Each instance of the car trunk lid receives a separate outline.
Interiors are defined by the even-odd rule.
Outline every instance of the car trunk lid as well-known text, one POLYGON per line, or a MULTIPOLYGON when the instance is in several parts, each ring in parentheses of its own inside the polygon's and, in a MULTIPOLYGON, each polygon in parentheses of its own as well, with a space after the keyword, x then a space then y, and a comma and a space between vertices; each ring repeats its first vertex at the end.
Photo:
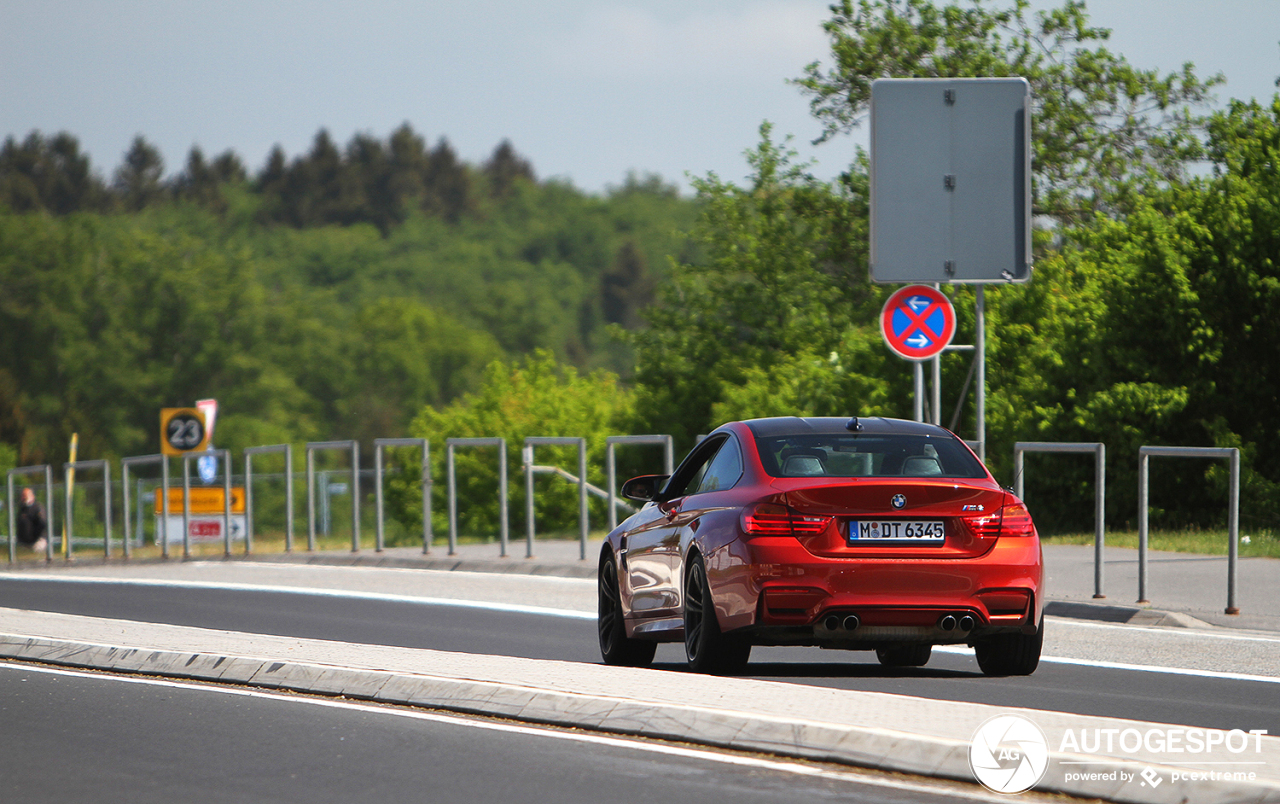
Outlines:
POLYGON ((812 481, 785 490, 786 504, 803 517, 829 519, 822 528, 810 528, 811 533, 796 535, 809 552, 825 557, 936 558, 966 558, 979 556, 992 549, 999 535, 999 515, 1008 495, 993 482, 928 479, 876 478, 816 485, 812 481), (927 532, 940 521, 946 534, 942 540, 909 537, 904 531, 927 532), (850 533, 863 535, 884 529, 892 538, 850 538, 850 533))

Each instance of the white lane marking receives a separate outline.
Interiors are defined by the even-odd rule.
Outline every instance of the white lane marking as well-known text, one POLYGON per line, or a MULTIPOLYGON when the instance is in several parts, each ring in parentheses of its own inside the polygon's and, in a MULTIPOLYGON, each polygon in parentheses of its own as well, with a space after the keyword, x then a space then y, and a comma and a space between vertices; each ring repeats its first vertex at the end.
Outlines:
MULTIPOLYGON (((1039 662, 1140 672, 1160 673, 1239 681, 1249 681, 1271 683, 1280 683, 1280 677, 1266 676, 1228 672, 1122 663, 1098 660, 1048 656, 1042 656, 1039 662)), ((953 646, 934 646, 934 652, 973 656, 972 648, 953 646)))
POLYGON ((496 611, 561 617, 584 620, 596 620, 597 613, 518 604, 431 597, 287 586, 235 583, 224 583, 155 579, 107 578, 65 575, 40 577, 16 575, 0 576, 4 580, 86 584, 102 584, 128 586, 148 586, 235 591, 250 591, 416 604, 460 607, 496 611))
POLYGON ((1164 626, 1153 626, 1085 621, 1048 615, 1048 618, 1058 624, 1072 627, 1128 631, 1126 632, 1138 631, 1176 637, 1205 638, 1236 641, 1275 643, 1280 642, 1280 636, 1272 637, 1256 634, 1239 634, 1227 632, 1164 626))
POLYGON ((122 676, 105 673, 94 673, 0 661, 0 668, 90 679, 111 680, 128 683, 269 699, 291 703, 357 711, 493 731, 600 745, 727 764, 878 787, 896 789, 985 802, 1004 802, 1008 799, 956 786, 877 778, 857 769, 841 771, 781 760, 722 753, 709 749, 699 749, 642 740, 476 719, 453 715, 381 705, 277 693, 260 690, 183 682, 137 676, 122 676))
MULTIPOLYGON (((582 620, 596 620, 597 613, 515 604, 428 597, 267 585, 164 580, 98 578, 91 576, 34 577, 14 575, 2 577, 14 580, 47 581, 61 581, 73 583, 102 583, 118 585, 131 585, 300 594, 305 595, 471 608, 483 610, 561 617, 582 620)), ((1049 656, 1041 656, 1041 662, 1141 672, 1151 672, 1228 680, 1280 683, 1279 677, 1171 667, 1133 664, 1049 656)), ((972 655, 970 647, 935 646, 935 652, 972 655)), ((1280 641, 1276 640, 1254 639, 1252 641, 1280 641)), ((1162 635, 1172 632, 1156 630, 1162 635)))
MULTIPOLYGON (((426 569, 397 567, 367 567, 336 566, 321 564, 295 564, 287 562, 265 562, 243 561, 232 565, 237 568, 250 567, 257 569, 279 570, 283 569, 316 572, 341 572, 356 569, 360 572, 401 573, 417 576, 428 575, 457 577, 462 576, 472 579, 498 577, 573 585, 582 585, 594 587, 596 579, 547 575, 539 575, 517 572, 504 573, 483 571, 426 569)), ((200 567, 227 567, 226 563, 209 561, 185 562, 185 566, 200 567)))

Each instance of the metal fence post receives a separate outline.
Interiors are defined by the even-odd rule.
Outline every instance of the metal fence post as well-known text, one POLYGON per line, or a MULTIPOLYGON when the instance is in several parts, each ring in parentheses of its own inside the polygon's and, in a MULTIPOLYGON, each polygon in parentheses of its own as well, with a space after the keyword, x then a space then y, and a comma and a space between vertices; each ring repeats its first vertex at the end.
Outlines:
POLYGON ((526 558, 534 558, 535 526, 534 475, 533 467, 534 463, 533 446, 526 443, 522 451, 526 498, 526 558))
POLYGON ((606 441, 606 454, 608 523, 610 532, 617 527, 617 515, 616 511, 617 501, 616 456, 615 446, 619 444, 642 444, 662 445, 664 452, 664 473, 669 476, 673 473, 674 459, 673 440, 671 435, 624 435, 622 436, 607 436, 606 441))
POLYGON ((1095 556, 1095 590, 1094 597, 1099 599, 1105 598, 1104 589, 1104 580, 1105 514, 1106 472, 1105 465, 1106 461, 1105 444, 1099 441, 1095 458, 1095 556))
POLYGON ((550 446, 576 446, 578 450, 578 475, 576 479, 579 492, 579 527, 580 559, 585 559, 589 527, 589 515, 587 499, 586 458, 586 439, 582 437, 539 437, 531 436, 525 438, 526 466, 526 484, 528 500, 527 504, 529 519, 527 526, 529 550, 529 557, 532 557, 532 548, 534 535, 532 491, 532 474, 536 471, 564 471, 543 467, 536 467, 533 462, 533 449, 535 445, 550 446))
POLYGON ((1148 465, 1150 456, 1170 457, 1227 459, 1230 463, 1230 483, 1228 505, 1228 529, 1229 533, 1228 562, 1227 604, 1224 610, 1227 615, 1237 615, 1241 612, 1236 604, 1238 573, 1239 503, 1240 468, 1239 448, 1141 446, 1139 453, 1139 603, 1148 603, 1147 591, 1148 510, 1149 506, 1148 489, 1149 482, 1148 465))
POLYGON ((352 552, 357 554, 360 550, 360 533, 359 510, 360 505, 359 450, 359 444, 358 440, 352 440, 351 446, 352 480, 351 484, 352 500, 352 552))
POLYGON ((291 445, 285 444, 283 452, 285 459, 285 491, 286 497, 285 520, 285 552, 292 552, 293 548, 294 526, 294 506, 292 456, 291 445))
POLYGON ((68 462, 64 464, 64 486, 66 501, 66 527, 67 531, 66 556, 70 560, 73 541, 73 519, 71 514, 73 505, 73 492, 66 480, 71 472, 82 469, 100 469, 103 473, 104 499, 104 556, 110 558, 111 512, 110 469, 108 460, 103 459, 68 462))
POLYGON ((183 474, 183 559, 191 558, 190 530, 190 459, 194 453, 187 453, 182 456, 183 474))
POLYGON ((170 515, 170 501, 169 496, 170 476, 169 472, 170 468, 167 456, 161 455, 162 493, 162 515, 160 531, 160 535, 162 546, 162 558, 166 559, 170 557, 168 534, 168 522, 170 515))
POLYGON ((1105 445, 1100 442, 1016 442, 1014 448, 1014 494, 1025 501, 1024 458, 1025 452, 1056 453, 1095 453, 1095 488, 1094 595, 1095 599, 1104 599, 1105 495, 1105 445))
MULTIPOLYGON (((351 486, 352 500, 352 553, 360 551, 359 501, 359 445, 357 440, 344 441, 310 442, 306 444, 308 496, 308 550, 315 551, 315 488, 314 451, 322 449, 337 449, 348 450, 351 456, 352 476, 351 486)), ((324 490, 326 504, 328 500, 328 487, 324 490)))
POLYGON ((251 553, 254 531, 252 475, 252 459, 254 455, 279 452, 284 455, 285 526, 285 552, 293 552, 294 512, 292 450, 289 443, 265 446, 249 447, 244 449, 245 471, 245 496, 246 554, 251 553))
POLYGON ((383 472, 382 467, 383 451, 383 445, 379 443, 379 439, 374 442, 374 473, 375 495, 375 552, 380 553, 384 551, 385 534, 384 521, 383 490, 383 472))
POLYGON ((1233 448, 1230 457, 1230 480, 1228 520, 1229 524, 1228 591, 1228 599, 1225 613, 1229 615, 1239 614, 1239 609, 1235 602, 1238 583, 1239 507, 1240 483, 1240 457, 1239 450, 1233 448))
POLYGON ((432 540, 430 495, 431 483, 428 440, 423 438, 382 438, 374 440, 375 487, 376 527, 376 551, 384 551, 385 539, 383 472, 385 447, 419 447, 422 451, 423 550, 423 554, 429 554, 432 540))
POLYGON ((1144 448, 1140 448, 1138 480, 1139 485, 1138 496, 1138 537, 1139 541, 1138 552, 1139 565, 1138 580, 1138 604, 1146 604, 1150 602, 1147 596, 1147 559, 1148 537, 1148 490, 1149 456, 1144 448))
POLYGON ((131 556, 131 541, 129 483, 129 464, 125 462, 128 459, 121 459, 122 508, 123 544, 124 557, 127 561, 131 556))
POLYGON ((224 557, 229 557, 232 552, 231 515, 232 480, 231 476, 232 468, 231 454, 229 449, 218 450, 222 453, 224 468, 224 508, 223 513, 224 557))
POLYGON ((7 473, 8 536, 7 541, 8 562, 13 564, 16 560, 16 517, 14 509, 14 484, 13 471, 7 473))
POLYGON ((305 455, 307 494, 308 529, 308 552, 314 552, 316 548, 315 517, 315 485, 314 454, 308 443, 305 455))
POLYGON ((64 466, 64 508, 65 542, 63 552, 66 560, 71 561, 73 554, 73 539, 72 490, 70 480, 71 464, 67 462, 64 466))
MULTIPOLYGON (((122 475, 122 494, 123 508, 122 515, 124 522, 124 554, 127 559, 131 557, 131 545, 133 538, 131 526, 130 470, 132 466, 157 463, 163 465, 167 463, 165 456, 157 454, 144 456, 126 457, 121 459, 122 475)), ((162 539, 163 531, 157 530, 157 542, 162 539)), ((138 537, 142 539, 144 531, 140 530, 138 537)), ((139 514, 141 514, 141 499, 139 499, 139 514)), ((167 511, 167 498, 164 506, 167 511)))
POLYGON ((450 556, 456 553, 457 532, 456 489, 456 474, 454 458, 455 447, 497 447, 499 451, 499 525, 501 549, 501 556, 506 558, 509 539, 508 522, 508 483, 506 439, 497 437, 485 438, 450 438, 445 440, 448 451, 450 530, 450 556))
POLYGON ((448 542, 449 546, 448 555, 452 556, 456 554, 457 538, 456 474, 455 469, 455 446, 451 443, 447 443, 447 484, 449 529, 448 542))
POLYGON ((589 516, 587 490, 587 472, 586 441, 584 437, 579 443, 579 484, 578 482, 580 513, 580 560, 586 560, 586 551, 589 534, 589 516))

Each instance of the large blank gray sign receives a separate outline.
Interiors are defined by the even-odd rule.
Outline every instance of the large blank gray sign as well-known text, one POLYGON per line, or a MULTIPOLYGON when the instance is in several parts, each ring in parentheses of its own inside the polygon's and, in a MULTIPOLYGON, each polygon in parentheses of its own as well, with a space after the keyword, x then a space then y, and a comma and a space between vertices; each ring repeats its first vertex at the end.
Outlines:
POLYGON ((879 282, 973 283, 1027 281, 1031 274, 1030 223, 1030 89, 1024 78, 959 78, 955 79, 880 79, 872 82, 871 127, 870 263, 872 280, 879 282))

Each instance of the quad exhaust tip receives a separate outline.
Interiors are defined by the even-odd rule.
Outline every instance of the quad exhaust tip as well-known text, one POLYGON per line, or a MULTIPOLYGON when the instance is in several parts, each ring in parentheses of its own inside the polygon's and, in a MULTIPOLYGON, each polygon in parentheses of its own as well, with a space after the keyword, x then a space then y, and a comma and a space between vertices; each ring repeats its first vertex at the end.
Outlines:
POLYGON ((843 630, 852 631, 857 629, 860 624, 860 619, 855 615, 851 614, 846 616, 842 619, 836 614, 831 614, 824 618, 823 623, 826 630, 831 631, 843 630))
POLYGON ((965 613, 957 614, 945 614, 938 620, 938 626, 941 630, 949 632, 958 629, 964 632, 972 631, 976 624, 976 620, 972 615, 965 613))

